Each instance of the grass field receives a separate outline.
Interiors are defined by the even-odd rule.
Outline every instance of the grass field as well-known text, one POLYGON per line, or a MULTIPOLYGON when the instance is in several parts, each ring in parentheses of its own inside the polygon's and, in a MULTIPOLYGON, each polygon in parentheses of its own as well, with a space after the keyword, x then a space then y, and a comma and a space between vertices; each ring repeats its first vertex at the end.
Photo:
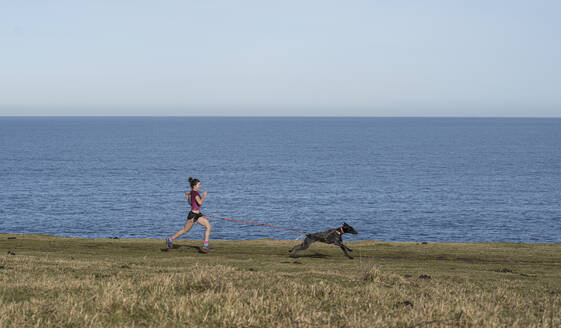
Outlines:
POLYGON ((354 260, 348 260, 336 246, 315 243, 297 258, 287 257, 287 250, 298 242, 267 240, 212 242, 215 252, 203 253, 201 241, 179 240, 173 249, 166 251, 163 240, 137 239, 81 239, 34 235, 16 235, 0 234, 0 327, 56 326, 73 327, 154 326, 163 327, 479 327, 561 327, 561 244, 451 243, 395 243, 368 241, 346 243, 353 249, 354 260))

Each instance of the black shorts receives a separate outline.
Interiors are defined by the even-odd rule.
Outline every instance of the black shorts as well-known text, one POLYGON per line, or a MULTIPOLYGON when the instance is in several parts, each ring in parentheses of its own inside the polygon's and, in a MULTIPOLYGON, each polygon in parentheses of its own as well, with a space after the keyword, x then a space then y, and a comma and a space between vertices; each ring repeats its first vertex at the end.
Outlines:
POLYGON ((188 215, 187 220, 188 220, 194 219, 194 223, 195 222, 201 217, 205 215, 201 213, 195 213, 191 211, 190 211, 188 215))

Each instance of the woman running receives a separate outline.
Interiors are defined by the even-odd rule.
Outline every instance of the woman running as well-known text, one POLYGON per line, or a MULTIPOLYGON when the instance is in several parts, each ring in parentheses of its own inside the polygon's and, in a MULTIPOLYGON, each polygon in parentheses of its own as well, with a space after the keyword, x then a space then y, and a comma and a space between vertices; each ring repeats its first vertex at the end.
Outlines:
POLYGON ((172 247, 173 241, 189 231, 193 226, 195 222, 197 222, 205 227, 205 236, 203 250, 208 251, 212 251, 213 249, 208 243, 211 230, 211 225, 207 218, 200 212, 201 207, 207 195, 205 190, 202 197, 199 193, 201 186, 199 179, 194 179, 190 177, 189 182, 192 190, 185 193, 187 201, 191 206, 191 210, 188 215, 187 220, 183 229, 179 230, 176 234, 171 237, 166 238, 166 245, 168 249, 172 247))

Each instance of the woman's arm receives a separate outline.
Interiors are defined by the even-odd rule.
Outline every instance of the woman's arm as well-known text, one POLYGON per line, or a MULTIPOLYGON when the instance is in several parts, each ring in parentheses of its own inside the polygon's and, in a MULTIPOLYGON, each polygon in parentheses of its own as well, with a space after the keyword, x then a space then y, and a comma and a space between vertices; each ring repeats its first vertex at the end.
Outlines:
POLYGON ((198 196, 196 196, 196 200, 199 205, 203 205, 202 204, 204 201, 207 195, 207 192, 205 191, 203 192, 203 196, 202 198, 198 196))
POLYGON ((185 192, 186 198, 188 203, 190 204, 190 193, 189 192, 185 192))

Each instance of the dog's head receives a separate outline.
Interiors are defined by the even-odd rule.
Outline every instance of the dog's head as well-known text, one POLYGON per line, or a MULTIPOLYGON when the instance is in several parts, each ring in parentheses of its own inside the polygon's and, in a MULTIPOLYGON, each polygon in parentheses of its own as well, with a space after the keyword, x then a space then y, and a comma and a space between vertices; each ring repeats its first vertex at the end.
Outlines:
POLYGON ((346 223, 344 223, 342 227, 342 228, 344 232, 345 233, 358 234, 358 232, 352 227, 346 223))

